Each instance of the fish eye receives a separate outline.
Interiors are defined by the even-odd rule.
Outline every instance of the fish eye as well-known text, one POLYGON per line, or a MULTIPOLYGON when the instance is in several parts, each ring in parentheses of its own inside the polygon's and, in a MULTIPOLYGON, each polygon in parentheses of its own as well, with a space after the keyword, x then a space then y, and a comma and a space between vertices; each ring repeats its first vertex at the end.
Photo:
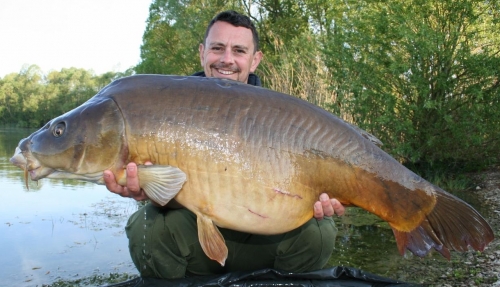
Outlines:
POLYGON ((59 137, 63 135, 64 131, 65 131, 66 125, 64 122, 57 123, 54 127, 52 132, 55 137, 59 137))

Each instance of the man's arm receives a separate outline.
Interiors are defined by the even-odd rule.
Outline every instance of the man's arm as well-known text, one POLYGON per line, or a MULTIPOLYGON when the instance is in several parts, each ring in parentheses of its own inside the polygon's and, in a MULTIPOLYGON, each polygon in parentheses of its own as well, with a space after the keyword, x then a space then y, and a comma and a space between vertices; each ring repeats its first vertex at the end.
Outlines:
MULTIPOLYGON (((121 196, 133 198, 136 200, 146 200, 148 198, 144 191, 140 188, 137 173, 137 165, 134 163, 129 163, 126 168, 127 186, 122 186, 117 183, 113 173, 108 170, 104 171, 104 181, 108 190, 121 196)), ((313 207, 314 213, 314 217, 318 220, 322 220, 324 216, 332 216, 335 214, 341 217, 345 212, 345 207, 336 199, 330 199, 326 193, 320 195, 319 201, 315 202, 313 207)), ((151 163, 147 161, 146 165, 150 165, 151 163)))

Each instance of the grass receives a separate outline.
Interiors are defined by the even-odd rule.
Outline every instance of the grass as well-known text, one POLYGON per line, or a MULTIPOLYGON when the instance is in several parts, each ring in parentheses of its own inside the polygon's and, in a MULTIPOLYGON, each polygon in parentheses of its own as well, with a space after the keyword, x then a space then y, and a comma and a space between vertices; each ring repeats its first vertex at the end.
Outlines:
POLYGON ((101 286, 105 285, 110 284, 120 283, 137 277, 137 275, 133 275, 125 273, 110 273, 108 274, 98 274, 83 278, 72 280, 64 280, 60 279, 49 285, 42 285, 42 287, 65 287, 94 286, 101 286))

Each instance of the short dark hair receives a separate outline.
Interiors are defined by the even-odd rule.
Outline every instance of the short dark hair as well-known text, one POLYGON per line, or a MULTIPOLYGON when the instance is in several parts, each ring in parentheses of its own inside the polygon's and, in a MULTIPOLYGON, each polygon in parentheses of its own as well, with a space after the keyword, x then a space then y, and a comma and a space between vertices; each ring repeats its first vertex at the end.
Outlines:
POLYGON ((254 53, 259 51, 259 40, 258 33, 253 23, 249 17, 245 15, 239 13, 233 10, 228 10, 219 13, 211 20, 206 30, 204 38, 204 45, 206 45, 206 40, 208 36, 209 32, 211 28, 217 21, 221 21, 226 22, 234 26, 239 27, 249 28, 252 32, 254 45, 254 53))

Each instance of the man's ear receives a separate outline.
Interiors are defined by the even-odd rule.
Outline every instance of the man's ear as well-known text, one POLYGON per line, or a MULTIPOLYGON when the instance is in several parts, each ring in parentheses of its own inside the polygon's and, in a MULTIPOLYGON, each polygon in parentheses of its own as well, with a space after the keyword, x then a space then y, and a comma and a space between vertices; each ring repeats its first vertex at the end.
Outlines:
POLYGON ((260 63, 263 57, 263 53, 260 51, 254 52, 253 59, 251 67, 250 72, 254 73, 260 63))

